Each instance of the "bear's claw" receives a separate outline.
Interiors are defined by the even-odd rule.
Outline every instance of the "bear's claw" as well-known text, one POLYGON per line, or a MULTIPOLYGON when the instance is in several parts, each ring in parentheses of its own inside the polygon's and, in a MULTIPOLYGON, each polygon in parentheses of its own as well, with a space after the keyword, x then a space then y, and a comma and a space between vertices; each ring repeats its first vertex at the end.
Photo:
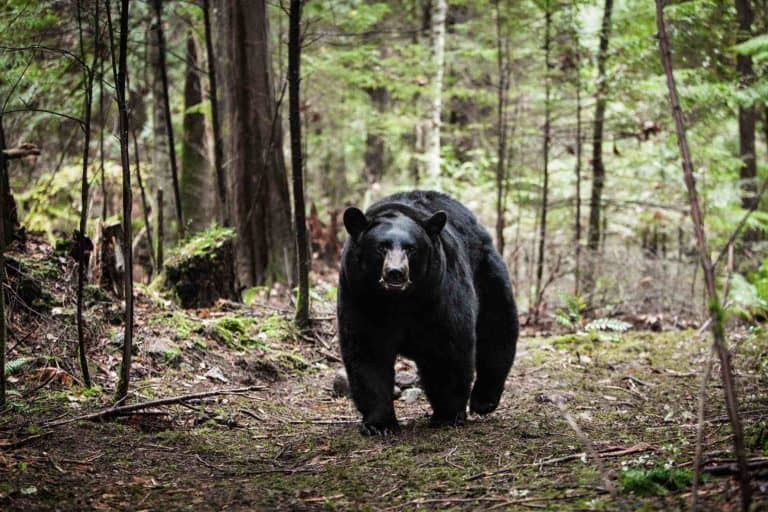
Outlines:
POLYGON ((434 428, 438 428, 448 426, 454 427, 463 426, 466 421, 466 412, 456 414, 455 416, 443 417, 445 416, 437 416, 433 415, 430 420, 430 427, 434 428))
POLYGON ((399 423, 376 424, 364 422, 360 424, 360 433, 364 436, 377 436, 386 437, 399 432, 400 428, 399 423))
POLYGON ((491 413, 497 409, 498 405, 498 401, 492 402, 483 402, 472 400, 470 404, 470 411, 475 414, 482 415, 486 415, 491 413))

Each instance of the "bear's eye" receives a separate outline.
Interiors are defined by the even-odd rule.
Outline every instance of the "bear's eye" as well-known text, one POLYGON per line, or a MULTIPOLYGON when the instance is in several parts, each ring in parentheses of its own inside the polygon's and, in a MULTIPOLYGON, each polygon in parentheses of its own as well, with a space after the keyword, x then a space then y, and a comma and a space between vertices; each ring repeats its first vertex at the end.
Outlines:
POLYGON ((386 253, 389 249, 389 244, 385 242, 382 242, 378 244, 376 248, 377 252, 381 255, 385 255, 386 253))
POLYGON ((403 245, 402 249, 406 252, 406 254, 410 256, 411 255, 415 252, 415 247, 411 245, 403 245))

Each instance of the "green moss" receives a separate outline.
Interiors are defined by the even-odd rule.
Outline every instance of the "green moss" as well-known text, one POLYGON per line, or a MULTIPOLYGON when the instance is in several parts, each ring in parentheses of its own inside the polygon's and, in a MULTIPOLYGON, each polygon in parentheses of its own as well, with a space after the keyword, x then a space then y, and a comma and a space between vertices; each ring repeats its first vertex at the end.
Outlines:
POLYGON ((173 265, 179 261, 193 257, 208 257, 215 258, 217 253, 213 249, 219 247, 227 241, 233 239, 236 235, 234 229, 221 227, 213 224, 211 227, 204 231, 196 234, 180 247, 170 252, 168 256, 167 265, 173 265))
POLYGON ((175 334, 176 341, 181 341, 188 340, 195 333, 202 331, 202 323, 191 319, 178 310, 163 316, 157 316, 151 319, 149 324, 153 326, 163 326, 172 329, 175 334))
POLYGON ((248 335, 249 330, 253 323, 252 319, 233 316, 219 318, 209 326, 209 331, 212 336, 231 348, 242 349, 244 346, 256 344, 256 340, 251 339, 248 335))
POLYGON ((768 421, 764 420, 760 420, 746 429, 745 436, 745 443, 748 448, 757 451, 761 451, 766 455, 768 455, 768 421))
POLYGON ((236 334, 245 335, 247 331, 248 327, 251 322, 249 319, 247 319, 236 317, 223 317, 216 321, 217 326, 230 332, 236 334))
POLYGON ((86 285, 83 290, 84 298, 85 303, 99 302, 111 302, 110 298, 107 294, 100 286, 96 285, 86 285))
POLYGON ((290 339, 295 339, 297 333, 293 322, 281 314, 276 314, 265 318, 258 322, 258 333, 265 339, 280 341, 290 339))
POLYGON ((656 467, 651 469, 630 469, 622 471, 619 475, 619 481, 624 491, 643 496, 664 496, 668 495, 670 491, 679 491, 684 489, 691 485, 693 478, 693 474, 691 470, 675 468, 656 467))

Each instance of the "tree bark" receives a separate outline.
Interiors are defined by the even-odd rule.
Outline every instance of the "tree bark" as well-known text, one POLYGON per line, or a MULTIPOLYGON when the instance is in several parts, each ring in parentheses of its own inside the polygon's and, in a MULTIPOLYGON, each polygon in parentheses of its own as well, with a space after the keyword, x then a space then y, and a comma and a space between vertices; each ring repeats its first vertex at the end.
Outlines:
POLYGON ((679 149, 681 154, 684 179, 688 193, 692 219, 708 297, 714 347, 720 359, 721 375, 728 415, 733 432, 734 450, 739 470, 739 477, 742 505, 742 510, 749 510, 751 499, 751 488, 745 452, 742 425, 739 417, 736 385, 732 371, 730 354, 726 345, 724 325, 725 319, 716 287, 714 270, 707 244, 703 218, 700 207, 693 171, 692 161, 687 141, 682 112, 679 102, 672 66, 672 60, 663 17, 663 0, 656 0, 656 14, 658 35, 661 58, 667 81, 671 110, 675 125, 679 149))
POLYGON ((227 197, 227 185, 223 162, 223 143, 221 135, 221 122, 219 112, 218 87, 217 83, 215 59, 210 18, 210 0, 203 0, 204 27, 206 47, 208 77, 209 81, 209 96, 213 136, 214 156, 214 165, 217 181, 217 191, 222 225, 227 227, 231 224, 229 207, 227 197))
POLYGON ((210 223, 213 206, 209 192, 214 188, 205 149, 205 115, 201 112, 189 112, 190 108, 197 106, 202 102, 202 90, 198 73, 197 52, 194 35, 190 32, 187 36, 185 80, 184 89, 184 113, 183 120, 181 194, 183 210, 186 214, 188 226, 191 232, 198 232, 206 228, 210 223))
POLYGON ((275 98, 270 47, 270 40, 266 1, 218 0, 220 21, 214 25, 221 28, 221 50, 217 59, 217 76, 222 77, 223 132, 225 143, 225 155, 231 180, 229 194, 233 224, 237 231, 236 258, 239 287, 245 287, 282 280, 293 281, 291 274, 295 268, 295 244, 291 224, 291 212, 286 169, 282 148, 282 131, 278 105, 275 98))
POLYGON ((88 198, 89 197, 88 170, 90 150, 93 86, 95 63, 96 65, 99 33, 99 2, 96 2, 94 21, 94 56, 92 66, 85 65, 86 55, 82 22, 82 8, 80 0, 77 1, 76 12, 79 38, 80 54, 83 65, 84 102, 83 106, 84 136, 82 160, 81 201, 81 207, 79 223, 79 232, 75 238, 78 263, 76 302, 76 319, 78 339, 78 358, 85 388, 91 388, 91 380, 87 360, 83 315, 83 293, 86 269, 89 263, 85 253, 87 234, 88 198))
MULTIPOLYGON (((369 184, 380 182, 383 176, 386 165, 386 146, 385 139, 381 134, 369 129, 366 138, 366 145, 364 157, 365 170, 365 174, 369 184)), ((385 112, 389 103, 389 93, 386 87, 373 87, 366 90, 370 100, 378 113, 381 114, 385 112)))
MULTIPOLYGON (((741 183, 741 190, 742 194, 741 201, 742 208, 747 209, 753 208, 756 202, 757 178, 757 172, 755 148, 755 134, 756 114, 754 105, 740 105, 738 113, 739 135, 739 156, 742 161, 739 174, 741 183)), ((736 0, 735 2, 739 26, 737 34, 737 42, 742 43, 752 37, 752 25, 754 21, 754 12, 749 0, 736 0)), ((737 57, 737 68, 740 79, 739 88, 749 87, 754 81, 752 56, 739 53, 737 57)), ((749 238, 754 238, 757 233, 753 230, 749 230, 745 235, 749 238)))
POLYGON ((19 227, 17 210, 15 201, 10 187, 8 161, 4 152, 6 148, 6 142, 3 124, 3 117, 0 113, 0 153, 3 153, 2 164, 0 179, 2 182, 3 205, 0 212, 4 226, 2 239, 0 241, 5 246, 10 245, 14 239, 16 231, 19 227))
POLYGON ((497 61, 497 68, 499 79, 497 98, 497 135, 498 139, 497 146, 496 189, 496 235, 497 249, 503 258, 505 244, 504 234, 505 220, 505 202, 507 163, 507 124, 508 96, 510 76, 510 60, 509 37, 503 26, 499 4, 499 0, 494 3, 496 19, 497 61))
POLYGON ((600 34, 599 49, 597 59, 598 70, 595 115, 593 126, 593 155, 592 159, 593 177, 590 201, 590 210, 587 242, 588 248, 592 251, 597 251, 601 238, 601 218, 602 198, 605 176, 605 171, 602 155, 604 120, 607 101, 607 91, 608 87, 606 73, 606 65, 611 26, 611 20, 613 0, 605 0, 603 17, 600 34))
MULTIPOLYGON (((5 261, 4 254, 6 246, 6 239, 5 235, 6 227, 5 216, 0 223, 0 411, 5 407, 6 399, 6 381, 5 370, 6 338, 5 297, 5 261)), ((2 129, 2 115, 0 115, 0 213, 6 212, 7 182, 7 163, 5 155, 2 149, 4 149, 4 139, 2 129)))
POLYGON ((581 59, 580 44, 577 31, 576 31, 575 36, 576 57, 575 62, 575 73, 576 81, 575 85, 576 103, 576 127, 575 150, 576 154, 575 177, 575 207, 574 232, 575 254, 574 281, 574 295, 580 294, 581 270, 581 240, 582 236, 581 213, 581 184, 582 176, 581 172, 582 156, 582 117, 581 92, 582 86, 580 72, 581 59))
POLYGON ((185 237, 186 227, 184 223, 180 190, 178 169, 175 150, 175 144, 168 89, 167 66, 165 56, 166 48, 162 18, 162 0, 151 0, 155 16, 153 23, 156 35, 158 64, 158 70, 160 74, 161 86, 162 109, 164 117, 165 131, 168 141, 168 154, 170 162, 171 180, 174 195, 175 209, 178 233, 182 239, 185 237))
POLYGON ((550 116, 551 112, 550 98, 551 94, 550 73, 551 27, 552 15, 551 11, 550 0, 545 1, 545 39, 544 43, 545 57, 545 96, 544 111, 545 115, 543 145, 543 176, 539 231, 538 252, 536 267, 536 275, 535 302, 533 310, 534 321, 538 320, 539 309, 543 298, 542 284, 545 255, 547 227, 548 199, 549 175, 549 153, 551 121, 550 116))
POLYGON ((156 260, 159 271, 162 271, 164 264, 164 226, 163 209, 164 205, 163 192, 163 188, 158 188, 156 192, 156 196, 157 212, 156 216, 157 224, 157 237, 156 260))
POLYGON ((115 64, 115 57, 114 32, 111 17, 110 1, 106 0, 113 71, 119 115, 119 135, 122 173, 123 211, 123 249, 125 262, 124 277, 124 294, 125 304, 124 335, 122 351, 122 359, 116 393, 116 401, 123 401, 127 396, 130 378, 133 338, 133 283, 132 246, 132 196, 129 160, 128 115, 126 98, 127 56, 129 5, 130 0, 121 0, 120 15, 119 58, 115 64))
POLYGON ((309 242, 307 232, 303 177, 303 160, 301 138, 300 90, 301 38, 301 26, 302 0, 291 0, 289 15, 288 69, 289 91, 289 115, 292 165, 294 206, 294 216, 298 262, 299 293, 297 302, 295 319, 299 328, 304 329, 309 326, 309 272, 311 263, 309 251, 309 242))
POLYGON ((431 18, 432 56, 433 77, 431 85, 430 112, 430 119, 425 146, 427 175, 433 178, 439 176, 441 160, 441 144, 440 140, 441 134, 442 91, 444 70, 445 24, 447 12, 447 0, 435 0, 432 6, 431 18))
POLYGON ((158 265, 155 257, 152 230, 150 220, 150 208, 141 173, 138 139, 135 126, 131 123, 131 134, 133 142, 135 165, 137 184, 139 188, 144 223, 146 231, 147 241, 152 266, 155 273, 160 273, 161 269, 158 265))
POLYGON ((104 71, 104 63, 107 57, 102 53, 101 42, 99 48, 100 53, 99 90, 99 160, 100 186, 102 198, 101 220, 104 225, 109 214, 109 207, 108 192, 105 173, 104 135, 106 120, 106 112, 104 98, 104 82, 105 78, 104 71))

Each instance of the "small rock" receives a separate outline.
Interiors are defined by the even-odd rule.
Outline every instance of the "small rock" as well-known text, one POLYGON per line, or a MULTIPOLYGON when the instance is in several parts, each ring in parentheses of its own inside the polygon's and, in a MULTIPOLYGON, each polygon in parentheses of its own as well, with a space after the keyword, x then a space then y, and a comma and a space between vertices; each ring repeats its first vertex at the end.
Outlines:
POLYGON ((124 331, 117 331, 111 338, 111 343, 116 346, 121 347, 122 347, 124 340, 124 331))
POLYGON ((403 390, 399 400, 407 404, 413 404, 418 400, 422 393, 421 388, 411 388, 403 390))
POLYGON ((223 383, 228 383, 229 381, 223 374, 220 368, 216 367, 212 367, 204 376, 210 379, 217 380, 223 383))
POLYGON ((333 395, 337 397, 347 397, 351 396, 350 386, 347 374, 344 368, 340 368, 336 373, 333 383, 333 395))
MULTIPOLYGON (((113 335, 110 341, 112 344, 122 349, 124 342, 124 331, 120 330, 113 335)), ((139 340, 138 338, 134 338, 131 349, 132 355, 138 355, 138 348, 139 340)))
POLYGON ((167 353, 177 351, 179 350, 179 346, 166 337, 161 337, 159 338, 152 338, 147 342, 144 350, 149 355, 162 357, 167 353))
POLYGON ((397 386, 404 390, 413 387, 417 385, 419 381, 418 375, 416 373, 408 371, 401 371, 396 373, 395 378, 395 382, 397 386))

